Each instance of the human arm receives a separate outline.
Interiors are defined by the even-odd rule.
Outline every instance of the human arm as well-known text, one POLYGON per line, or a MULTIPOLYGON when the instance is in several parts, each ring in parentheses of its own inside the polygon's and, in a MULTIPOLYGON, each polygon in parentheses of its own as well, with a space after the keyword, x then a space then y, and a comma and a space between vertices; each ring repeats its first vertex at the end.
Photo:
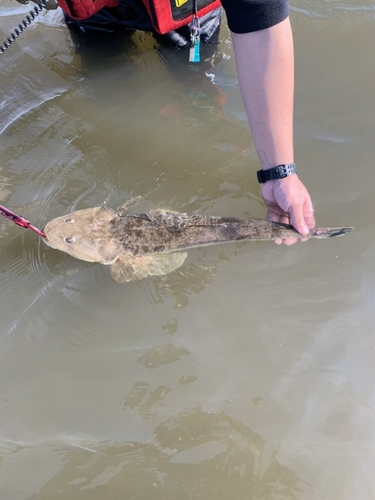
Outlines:
MULTIPOLYGON (((239 28, 240 33, 231 32, 236 59, 240 88, 262 169, 272 168, 278 165, 294 162, 293 139, 293 113, 294 67, 293 42, 286 1, 269 2, 260 0, 239 2, 235 12, 231 0, 223 1, 223 6, 228 8, 229 24, 239 28), (264 29, 246 32, 248 25, 253 30, 258 26, 244 21, 247 7, 253 10, 257 3, 258 15, 263 10, 264 29), (279 4, 280 10, 277 16, 267 15, 266 4, 279 4), (233 21, 233 13, 239 17, 233 21), (271 25, 267 28, 267 18, 271 25), (242 9, 245 16, 240 16, 242 9)), ((299 179, 296 173, 283 179, 268 181, 262 185, 262 195, 268 208, 267 220, 291 223, 302 234, 307 234, 315 225, 311 199, 305 187, 299 179)), ((287 245, 295 242, 292 240, 284 240, 287 245)))

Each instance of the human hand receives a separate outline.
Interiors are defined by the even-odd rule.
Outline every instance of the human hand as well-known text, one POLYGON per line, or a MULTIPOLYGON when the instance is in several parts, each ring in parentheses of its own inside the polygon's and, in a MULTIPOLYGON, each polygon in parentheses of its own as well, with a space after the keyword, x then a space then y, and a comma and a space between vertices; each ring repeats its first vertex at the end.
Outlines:
MULTIPOLYGON (((308 234, 310 230, 315 227, 315 221, 311 199, 307 190, 296 174, 294 174, 285 178, 268 181, 262 185, 262 196, 268 208, 267 219, 269 221, 290 224, 301 234, 308 234)), ((290 245, 296 243, 299 239, 290 238, 283 240, 279 239, 275 240, 275 244, 283 244, 290 245)), ((299 240, 305 242, 307 238, 299 240)))

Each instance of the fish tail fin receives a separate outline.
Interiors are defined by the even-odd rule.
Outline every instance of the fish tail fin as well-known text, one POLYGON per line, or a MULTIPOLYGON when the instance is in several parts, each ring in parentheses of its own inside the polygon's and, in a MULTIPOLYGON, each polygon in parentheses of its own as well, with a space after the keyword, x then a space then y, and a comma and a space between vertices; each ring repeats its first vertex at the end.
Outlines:
POLYGON ((318 238, 329 238, 334 237, 341 236, 353 230, 353 227, 343 227, 341 228, 322 228, 314 229, 312 232, 312 236, 318 238))

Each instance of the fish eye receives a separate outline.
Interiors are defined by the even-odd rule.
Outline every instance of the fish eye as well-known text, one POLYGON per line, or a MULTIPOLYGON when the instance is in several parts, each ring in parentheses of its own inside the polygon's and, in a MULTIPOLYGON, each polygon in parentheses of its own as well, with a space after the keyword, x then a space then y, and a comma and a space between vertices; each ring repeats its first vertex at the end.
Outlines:
POLYGON ((74 243, 76 239, 73 237, 66 237, 65 240, 67 243, 74 243))
POLYGON ((73 223, 76 221, 72 218, 68 218, 64 220, 66 221, 64 222, 73 223))

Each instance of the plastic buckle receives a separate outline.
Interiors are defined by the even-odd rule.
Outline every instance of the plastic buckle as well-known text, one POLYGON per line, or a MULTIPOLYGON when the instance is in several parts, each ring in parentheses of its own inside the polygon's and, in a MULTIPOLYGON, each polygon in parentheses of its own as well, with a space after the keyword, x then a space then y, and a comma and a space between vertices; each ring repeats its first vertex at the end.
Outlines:
POLYGON ((190 34, 191 46, 189 54, 189 62, 200 62, 200 22, 198 16, 194 16, 191 23, 191 32, 190 34))

